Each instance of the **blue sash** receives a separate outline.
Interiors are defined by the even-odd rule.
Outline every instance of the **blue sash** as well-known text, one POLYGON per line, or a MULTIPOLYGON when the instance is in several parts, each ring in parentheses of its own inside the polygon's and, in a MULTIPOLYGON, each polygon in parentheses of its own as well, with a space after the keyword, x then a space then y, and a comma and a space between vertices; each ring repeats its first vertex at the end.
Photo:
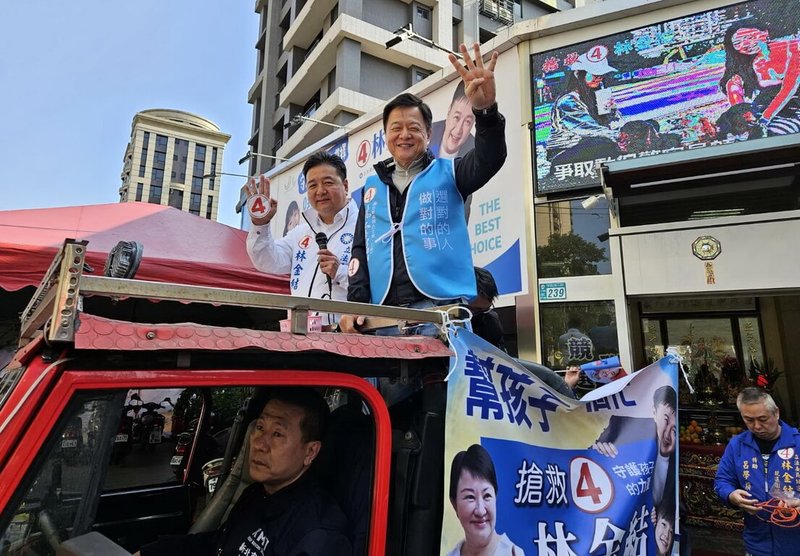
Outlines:
POLYGON ((426 297, 438 300, 447 300, 459 298, 472 299, 477 295, 469 238, 465 220, 463 198, 456 187, 453 160, 435 159, 429 166, 414 178, 409 187, 401 223, 392 223, 388 187, 375 175, 368 177, 364 187, 365 227, 365 240, 370 279, 371 303, 382 304, 387 297, 394 268, 393 253, 393 240, 395 233, 400 233, 408 274, 414 286, 426 297))

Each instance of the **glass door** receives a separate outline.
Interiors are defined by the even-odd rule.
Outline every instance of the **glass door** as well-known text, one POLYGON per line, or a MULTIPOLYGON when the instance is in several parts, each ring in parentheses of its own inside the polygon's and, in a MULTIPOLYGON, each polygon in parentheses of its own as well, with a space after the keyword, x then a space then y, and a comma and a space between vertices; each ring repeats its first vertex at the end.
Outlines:
POLYGON ((685 399, 689 395, 688 390, 682 394, 682 403, 693 402, 710 406, 735 403, 735 396, 749 381, 753 365, 763 364, 764 357, 758 316, 730 315, 719 316, 682 314, 678 315, 649 316, 641 318, 644 355, 645 361, 652 362, 663 356, 668 348, 675 348, 683 358, 689 379, 695 389, 694 400, 685 399))

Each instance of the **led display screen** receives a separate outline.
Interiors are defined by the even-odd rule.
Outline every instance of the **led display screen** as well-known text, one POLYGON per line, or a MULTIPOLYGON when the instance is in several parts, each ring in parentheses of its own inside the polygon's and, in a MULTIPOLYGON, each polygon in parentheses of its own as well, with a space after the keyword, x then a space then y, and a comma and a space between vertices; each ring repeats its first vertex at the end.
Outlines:
POLYGON ((532 139, 537 195, 587 188, 599 185, 598 164, 607 161, 637 158, 800 132, 800 2, 783 0, 755 0, 531 55, 531 73, 534 116, 532 139))

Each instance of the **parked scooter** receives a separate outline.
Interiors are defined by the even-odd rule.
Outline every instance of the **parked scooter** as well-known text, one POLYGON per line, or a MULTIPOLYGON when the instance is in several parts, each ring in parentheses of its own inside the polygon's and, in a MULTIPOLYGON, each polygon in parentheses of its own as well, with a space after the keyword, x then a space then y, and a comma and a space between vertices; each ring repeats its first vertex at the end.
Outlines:
POLYGON ((133 446, 135 441, 133 431, 135 418, 128 414, 131 412, 137 414, 141 406, 135 405, 129 403, 123 406, 118 429, 114 439, 111 460, 111 464, 118 464, 127 456, 132 452, 133 446))
MULTIPOLYGON (((156 410, 164 407, 163 403, 166 402, 172 405, 170 398, 165 398, 162 403, 152 402, 143 403, 140 407, 144 410, 138 417, 138 424, 139 432, 138 437, 144 450, 153 453, 157 445, 162 443, 165 424, 165 417, 156 410)), ((133 425, 136 426, 136 420, 133 425)))
MULTIPOLYGON (((212 413, 211 418, 211 425, 199 444, 195 458, 200 461, 208 461, 212 459, 219 458, 223 455, 231 433, 231 427, 227 426, 215 431, 216 416, 212 413)), ((183 481, 184 473, 194 441, 199 419, 193 419, 189 424, 187 431, 180 433, 177 438, 176 448, 170 461, 171 469, 179 481, 183 481)))

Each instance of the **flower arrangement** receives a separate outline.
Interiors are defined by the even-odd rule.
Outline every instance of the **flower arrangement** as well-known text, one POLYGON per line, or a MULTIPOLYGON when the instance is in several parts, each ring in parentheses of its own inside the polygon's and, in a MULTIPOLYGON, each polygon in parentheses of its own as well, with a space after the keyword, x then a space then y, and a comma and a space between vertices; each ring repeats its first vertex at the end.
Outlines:
POLYGON ((752 385, 763 388, 768 391, 772 390, 778 379, 784 373, 776 368, 772 359, 768 359, 765 364, 761 364, 756 360, 752 358, 750 365, 749 373, 752 385))

